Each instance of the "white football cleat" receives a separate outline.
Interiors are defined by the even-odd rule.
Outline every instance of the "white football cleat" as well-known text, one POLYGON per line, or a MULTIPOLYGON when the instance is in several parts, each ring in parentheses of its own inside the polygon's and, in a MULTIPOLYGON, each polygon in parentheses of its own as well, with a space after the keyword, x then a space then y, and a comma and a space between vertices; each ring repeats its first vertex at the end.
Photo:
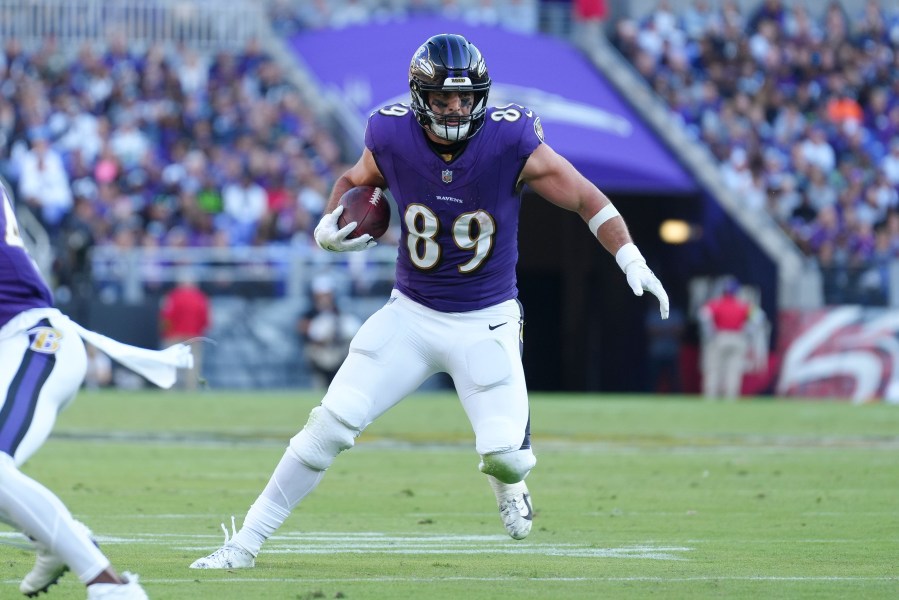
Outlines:
POLYGON ((190 569, 228 569, 251 568, 255 566, 254 556, 249 552, 240 547, 235 544, 226 542, 223 546, 208 556, 198 559, 190 565, 190 569))
POLYGON ((231 516, 232 534, 230 534, 224 523, 220 524, 225 536, 224 545, 208 556, 198 559, 191 564, 189 568, 194 569, 228 569, 251 568, 255 567, 255 555, 233 542, 232 537, 236 535, 235 517, 231 516))
POLYGON ((125 583, 120 584, 106 583, 99 583, 88 586, 88 591, 87 600, 148 600, 148 596, 138 581, 138 575, 127 572, 122 572, 121 577, 125 583))
POLYGON ((491 483, 496 495, 499 510, 502 521, 509 535, 516 540, 524 539, 530 533, 532 526, 533 513, 530 496, 527 486, 523 481, 515 484, 503 484, 494 479, 491 483))
POLYGON ((31 571, 24 577, 20 584, 20 592, 29 597, 35 597, 45 592, 61 578, 68 570, 68 566, 60 559, 48 551, 39 548, 37 554, 35 564, 31 571))
MULTIPOLYGON (((20 592, 29 597, 35 597, 45 592, 61 578, 69 569, 64 562, 41 543, 35 542, 37 550, 35 564, 31 571, 25 576, 20 584, 20 592)), ((82 530, 93 542, 92 532, 81 521, 75 521, 76 528, 82 530)))

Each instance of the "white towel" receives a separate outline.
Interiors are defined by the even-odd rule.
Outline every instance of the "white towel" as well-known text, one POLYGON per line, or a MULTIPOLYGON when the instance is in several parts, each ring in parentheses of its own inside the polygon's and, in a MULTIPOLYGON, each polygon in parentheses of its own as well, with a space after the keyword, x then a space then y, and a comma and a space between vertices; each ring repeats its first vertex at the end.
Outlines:
POLYGON ((69 319, 83 340, 93 345, 113 359, 144 377, 159 387, 167 389, 172 387, 176 380, 178 368, 189 369, 193 367, 193 357, 189 346, 181 343, 172 346, 163 350, 153 350, 141 348, 120 342, 103 335, 87 329, 69 319))

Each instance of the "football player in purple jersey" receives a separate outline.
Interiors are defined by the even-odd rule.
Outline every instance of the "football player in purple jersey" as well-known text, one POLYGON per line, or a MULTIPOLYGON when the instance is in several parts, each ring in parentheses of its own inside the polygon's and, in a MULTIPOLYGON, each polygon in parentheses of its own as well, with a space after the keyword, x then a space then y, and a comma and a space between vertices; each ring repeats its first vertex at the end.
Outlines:
POLYGON ((339 197, 353 186, 368 185, 389 188, 396 202, 401 226, 395 288, 387 304, 367 320, 352 341, 350 352, 319 406, 313 409, 303 430, 293 437, 268 484, 250 508, 242 526, 218 551, 191 564, 191 568, 251 568, 263 542, 282 524, 295 506, 317 485, 336 456, 354 445, 354 439, 373 421, 419 387, 431 374, 449 373, 473 429, 480 465, 496 496, 502 521, 511 538, 522 539, 531 531, 533 509, 525 478, 537 462, 530 444, 528 399, 520 348, 523 317, 516 284, 517 242, 521 187, 526 184, 550 203, 578 213, 604 248, 614 256, 636 296, 647 290, 658 298, 663 319, 668 315, 668 296, 632 240, 623 219, 607 197, 545 142, 539 117, 523 105, 487 106, 491 82, 483 56, 474 45, 460 35, 442 34, 429 39, 413 54, 409 74, 411 103, 383 107, 369 117, 362 156, 336 183, 314 237, 322 248, 335 252, 363 250, 374 243, 370 235, 348 238, 354 223, 338 229, 339 197))
POLYGON ((36 596, 46 591, 69 569, 87 586, 88 598, 145 600, 147 596, 136 575, 125 572, 119 575, 95 543, 88 528, 74 518, 60 499, 51 491, 21 471, 20 467, 47 441, 59 412, 72 402, 85 376, 87 365, 86 352, 82 338, 90 340, 116 358, 143 360, 150 371, 143 374, 175 377, 157 359, 172 354, 130 347, 82 328, 54 308, 51 292, 26 251, 6 188, 0 184, 0 520, 11 525, 31 538, 37 551, 36 565, 22 580, 19 590, 27 596, 36 596))

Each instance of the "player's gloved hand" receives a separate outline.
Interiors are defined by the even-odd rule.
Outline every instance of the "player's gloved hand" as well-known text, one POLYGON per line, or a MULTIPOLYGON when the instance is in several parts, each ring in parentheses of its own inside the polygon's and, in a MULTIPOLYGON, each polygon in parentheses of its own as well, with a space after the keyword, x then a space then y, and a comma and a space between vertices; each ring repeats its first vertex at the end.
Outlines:
POLYGON ((370 234, 365 234, 356 238, 348 239, 347 237, 357 226, 357 222, 351 222, 339 230, 337 226, 338 219, 345 208, 339 204, 333 212, 323 215, 319 223, 314 230, 314 237, 318 245, 323 249, 334 252, 359 251, 373 246, 377 243, 370 234))
POLYGON ((628 284, 636 296, 642 296, 644 291, 648 291, 658 298, 660 305, 660 312, 662 319, 667 319, 669 315, 669 301, 668 296, 659 280, 647 265, 645 259, 633 243, 628 243, 621 247, 616 254, 616 261, 626 276, 628 284))

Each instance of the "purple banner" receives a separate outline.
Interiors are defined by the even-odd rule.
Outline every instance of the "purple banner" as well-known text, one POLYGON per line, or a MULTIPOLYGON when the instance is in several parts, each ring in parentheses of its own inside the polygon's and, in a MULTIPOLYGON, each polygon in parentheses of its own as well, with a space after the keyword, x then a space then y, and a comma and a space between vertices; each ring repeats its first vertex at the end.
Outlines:
POLYGON ((409 102, 408 73, 409 61, 419 45, 432 35, 443 33, 458 33, 466 36, 484 54, 493 83, 489 103, 496 106, 512 102, 525 105, 541 117, 547 143, 571 162, 588 178, 608 193, 696 193, 698 189, 692 178, 661 142, 581 52, 560 40, 544 36, 528 36, 507 31, 433 18, 421 18, 333 30, 306 32, 296 36, 291 43, 323 87, 336 93, 343 101, 356 108, 363 123, 371 111, 391 102, 409 102))

